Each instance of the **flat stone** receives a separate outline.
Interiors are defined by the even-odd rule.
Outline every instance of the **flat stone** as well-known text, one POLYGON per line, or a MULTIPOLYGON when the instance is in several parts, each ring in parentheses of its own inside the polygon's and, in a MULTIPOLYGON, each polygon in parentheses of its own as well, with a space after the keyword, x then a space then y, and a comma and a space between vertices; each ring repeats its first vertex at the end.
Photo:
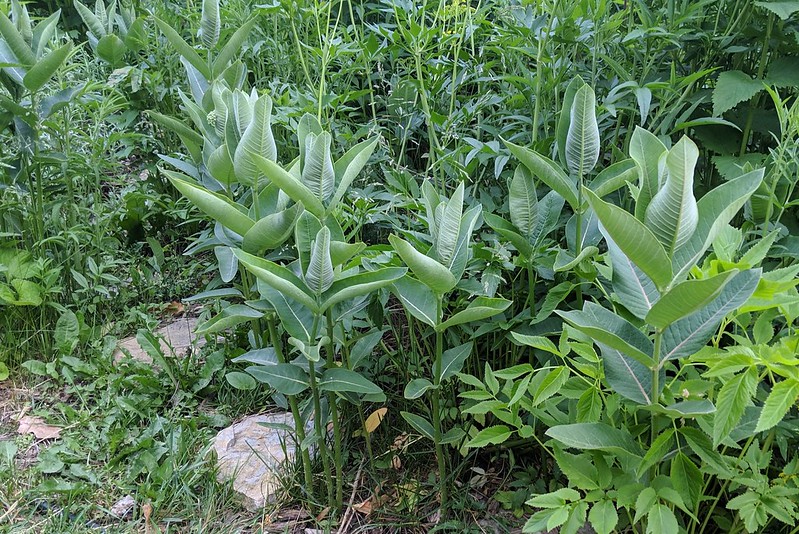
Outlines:
MULTIPOLYGON (((184 357, 192 351, 200 348, 205 345, 205 338, 194 334, 197 324, 197 319, 192 317, 183 317, 163 326, 154 332, 155 337, 159 339, 162 352, 165 356, 184 357)), ((144 363, 152 363, 152 359, 139 345, 135 336, 122 339, 118 344, 118 348, 113 355, 116 364, 124 358, 124 352, 128 352, 133 359, 144 363)))
POLYGON ((293 463, 296 450, 294 434, 294 421, 291 413, 279 413, 275 414, 250 416, 219 432, 214 439, 213 448, 216 454, 218 467, 217 478, 222 483, 232 480, 234 490, 242 495, 245 507, 251 510, 256 510, 275 500, 276 493, 280 488, 280 474, 286 463, 293 463), (265 427, 262 423, 285 425, 292 430, 265 427))

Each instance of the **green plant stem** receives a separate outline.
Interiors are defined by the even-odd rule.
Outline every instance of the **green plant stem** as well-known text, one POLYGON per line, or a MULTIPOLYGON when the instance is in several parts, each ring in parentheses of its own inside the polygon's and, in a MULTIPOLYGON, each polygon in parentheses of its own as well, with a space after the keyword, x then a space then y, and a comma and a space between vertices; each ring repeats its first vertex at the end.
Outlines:
MULTIPOLYGON (((765 35, 756 77, 757 80, 762 80, 765 71, 769 49, 769 43, 774 23, 774 13, 770 12, 765 35)), ((752 125, 754 118, 754 108, 760 96, 754 96, 750 102, 740 148, 739 152, 739 156, 743 156, 746 152, 752 125)))
MULTIPOLYGON (((297 437, 297 447, 300 451, 303 468, 305 482, 308 494, 314 495, 312 465, 308 449, 301 446, 306 438, 304 421, 302 419, 298 405, 297 399, 295 395, 288 395, 287 397, 295 425, 295 430, 297 437)), ((287 363, 282 348, 282 342, 276 330, 274 317, 270 317, 267 322, 270 339, 279 363, 287 363)))
MULTIPOLYGON (((654 405, 659 405, 659 396, 660 386, 659 382, 660 360, 660 355, 662 339, 662 331, 657 330, 655 334, 654 342, 652 384, 651 397, 650 402, 654 405)), ((650 431, 650 444, 654 442, 657 437, 657 422, 658 416, 654 409, 651 414, 650 431)), ((656 475, 655 471, 652 476, 656 475)), ((656 466, 652 468, 656 470, 656 466)))
POLYGON ((335 505, 334 494, 334 484, 330 465, 329 452, 327 449, 327 431, 322 421, 321 406, 321 401, 318 386, 316 379, 316 372, 314 362, 309 360, 309 375, 314 407, 314 424, 320 455, 322 459, 324 475, 325 475, 328 504, 331 508, 335 505))
MULTIPOLYGON (((433 382, 435 387, 431 393, 432 399, 432 415, 434 430, 434 438, 439 474, 441 508, 442 514, 446 512, 448 501, 448 485, 446 473, 446 463, 443 446, 441 442, 442 431, 441 430, 440 392, 443 346, 443 331, 436 331, 436 349, 433 373, 433 382)), ((443 297, 439 297, 437 303, 437 317, 439 321, 442 317, 443 297)))
MULTIPOLYGON (((343 504, 343 470, 341 430, 337 407, 337 400, 334 392, 328 392, 327 397, 333 425, 334 439, 334 457, 336 480, 336 494, 335 509, 340 511, 343 504)), ((329 339, 327 346, 327 369, 333 369, 335 365, 334 346, 334 326, 332 312, 329 308, 326 313, 327 331, 327 335, 329 339)))
POLYGON ((444 193, 445 189, 445 185, 443 179, 439 180, 439 173, 436 168, 437 152, 440 148, 432 119, 432 115, 427 97, 423 74, 421 57, 422 51, 419 47, 414 47, 414 56, 417 79, 419 86, 419 94, 420 100, 424 114, 428 132, 429 144, 429 163, 428 167, 436 178, 436 185, 439 193, 444 193))

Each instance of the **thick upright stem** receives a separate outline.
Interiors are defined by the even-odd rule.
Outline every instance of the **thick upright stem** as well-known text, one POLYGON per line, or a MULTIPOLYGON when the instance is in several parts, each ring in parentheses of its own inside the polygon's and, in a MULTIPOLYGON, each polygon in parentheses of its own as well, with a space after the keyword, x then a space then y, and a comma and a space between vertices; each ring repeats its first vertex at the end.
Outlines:
MULTIPOLYGON (((335 393, 328 392, 327 397, 333 425, 334 437, 334 456, 336 480, 336 509, 340 510, 343 504, 343 479, 341 425, 338 414, 335 393)), ((329 339, 327 346, 327 365, 328 369, 333 369, 335 365, 334 356, 334 326, 331 309, 326 312, 327 326, 327 335, 329 339)))
MULTIPOLYGON (((440 392, 443 346, 443 332, 436 330, 436 353, 433 372, 433 382, 435 387, 432 393, 432 415, 434 431, 434 438, 439 474, 441 507, 442 511, 446 510, 448 502, 448 487, 446 469, 446 461, 443 446, 441 442, 442 433, 441 422, 440 399, 440 392)), ((442 315, 442 298, 439 297, 437 305, 438 311, 437 316, 440 321, 442 315)))
MULTIPOLYGON (((659 404, 659 400, 660 386, 659 382, 660 366, 660 356, 662 336, 662 332, 659 330, 655 333, 653 359, 652 376, 652 386, 650 402, 654 405, 659 404)), ((657 437, 657 414, 655 410, 651 411, 650 431, 650 444, 654 442, 657 437)))
MULTIPOLYGON (((287 397, 295 425, 295 430, 297 438, 297 447, 300 451, 303 468, 305 484, 309 495, 313 495, 313 477, 312 466, 310 456, 308 449, 301 446, 306 438, 304 421, 302 419, 298 406, 296 395, 287 395, 287 397)), ((270 339, 279 363, 286 363, 285 357, 282 348, 282 342, 279 337, 276 330, 274 318, 269 318, 267 322, 270 339)))
POLYGON ((328 454, 326 437, 327 433, 326 428, 322 421, 320 396, 315 374, 316 373, 314 362, 309 360, 309 374, 314 406, 314 427, 317 434, 319 450, 322 460, 326 483, 328 505, 333 507, 335 503, 334 498, 334 484, 328 454))

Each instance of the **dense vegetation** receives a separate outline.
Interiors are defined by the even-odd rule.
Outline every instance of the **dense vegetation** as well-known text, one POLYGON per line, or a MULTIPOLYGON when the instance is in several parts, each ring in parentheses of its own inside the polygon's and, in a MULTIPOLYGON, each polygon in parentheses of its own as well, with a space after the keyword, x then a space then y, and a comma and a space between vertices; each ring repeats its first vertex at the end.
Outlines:
POLYGON ((799 532, 799 333, 799 219, 799 104, 799 3, 764 0, 647 1, 639 0, 293 2, 102 0, 87 5, 77 0, 0 1, 0 504, 0 526, 16 532, 249 532, 317 528, 327 531, 577 531, 587 525, 598 533, 799 532), (301 453, 284 474, 281 499, 256 515, 241 509, 229 485, 217 483, 208 443, 217 431, 245 414, 290 411, 301 453), (206 346, 180 360, 165 353, 153 333, 159 323, 181 314, 198 315, 206 346), (16 433, 25 413, 62 430, 56 440, 16 433), (119 339, 134 334, 155 364, 114 355, 119 339), (133 515, 118 521, 108 509, 127 493, 139 503, 133 515))

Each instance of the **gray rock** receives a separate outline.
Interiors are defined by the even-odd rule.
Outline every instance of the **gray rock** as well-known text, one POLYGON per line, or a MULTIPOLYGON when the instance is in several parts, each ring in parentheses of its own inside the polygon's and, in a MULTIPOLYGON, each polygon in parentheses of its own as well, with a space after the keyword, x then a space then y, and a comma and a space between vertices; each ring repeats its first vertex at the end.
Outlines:
POLYGON ((216 454, 218 467, 217 478, 222 483, 232 480, 234 490, 242 495, 245 507, 251 510, 262 508, 266 503, 274 501, 276 492, 280 489, 280 474, 288 462, 289 466, 294 460, 296 448, 294 438, 294 421, 290 412, 277 414, 250 416, 219 432, 214 439, 213 448, 216 454), (260 423, 268 423, 289 426, 293 431, 265 427, 260 423))
MULTIPOLYGON (((197 325, 197 318, 185 317, 176 320, 156 330, 153 335, 160 340, 161 350, 165 356, 184 357, 192 350, 196 350, 205 345, 205 338, 201 336, 195 336, 194 331, 197 325)), ((133 336, 124 339, 119 342, 117 350, 114 354, 114 361, 118 363, 124 356, 126 351, 133 359, 145 363, 152 363, 152 359, 139 345, 134 335, 133 336)))

